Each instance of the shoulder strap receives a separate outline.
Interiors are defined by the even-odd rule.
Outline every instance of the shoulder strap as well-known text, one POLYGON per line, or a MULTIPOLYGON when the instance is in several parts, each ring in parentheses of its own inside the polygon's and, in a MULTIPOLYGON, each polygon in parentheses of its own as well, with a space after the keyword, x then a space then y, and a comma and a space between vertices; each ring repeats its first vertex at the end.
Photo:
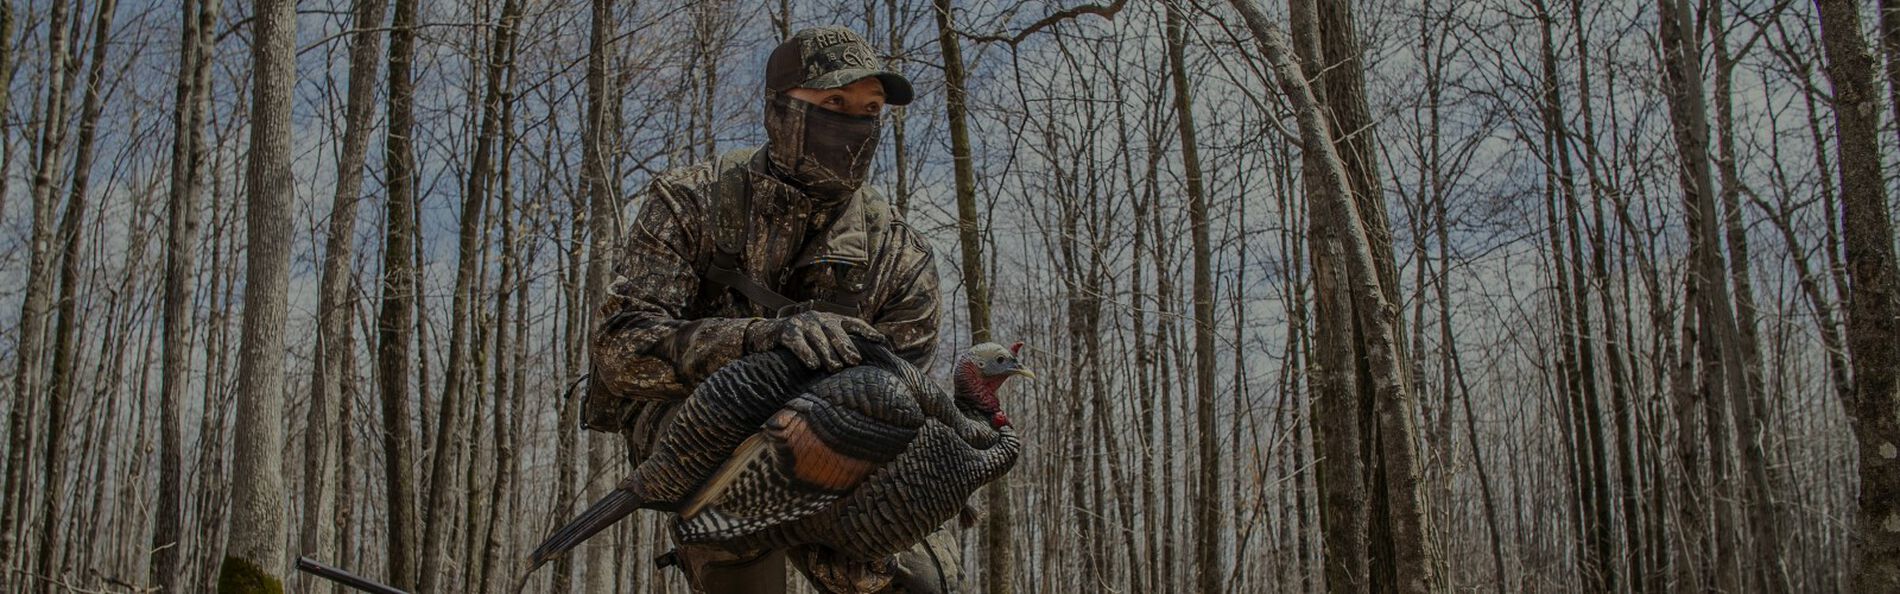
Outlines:
MULTIPOLYGON (((714 163, 714 181, 700 190, 706 194, 702 213, 704 224, 696 266, 702 275, 698 303, 710 303, 728 289, 738 289, 750 299, 757 300, 749 288, 763 289, 744 275, 741 269, 743 248, 750 217, 751 198, 749 176, 750 161, 755 151, 751 149, 738 149, 721 154, 714 163)), ((780 307, 760 302, 770 307, 780 307)))
POLYGON ((757 149, 739 149, 722 154, 716 162, 715 178, 706 206, 708 224, 702 246, 700 267, 704 276, 701 283, 702 302, 708 301, 725 290, 737 290, 749 300, 773 311, 787 311, 797 303, 757 282, 742 272, 742 256, 751 221, 750 168, 757 149))

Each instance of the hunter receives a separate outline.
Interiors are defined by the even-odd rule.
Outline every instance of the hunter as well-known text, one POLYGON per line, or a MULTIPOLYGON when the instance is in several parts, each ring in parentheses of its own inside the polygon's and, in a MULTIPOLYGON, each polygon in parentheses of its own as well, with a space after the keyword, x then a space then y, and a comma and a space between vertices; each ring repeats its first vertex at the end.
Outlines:
MULTIPOLYGON (((634 202, 639 205, 617 257, 616 274, 592 337, 591 378, 583 411, 587 428, 623 434, 634 463, 643 459, 681 401, 712 372, 741 356, 783 347, 811 367, 837 370, 860 361, 849 334, 884 339, 904 358, 928 370, 938 338, 939 310, 938 276, 930 247, 866 182, 878 144, 884 106, 910 104, 914 89, 905 77, 888 69, 858 33, 839 26, 801 30, 773 50, 766 65, 763 95, 766 146, 727 152, 711 162, 669 171, 655 178, 634 202)), ((703 593, 784 592, 787 557, 816 585, 827 591, 860 591, 863 584, 890 584, 882 591, 935 592, 956 583, 955 544, 941 531, 889 564, 829 565, 821 551, 774 550, 739 553, 683 545, 675 553, 693 588, 703 593)))

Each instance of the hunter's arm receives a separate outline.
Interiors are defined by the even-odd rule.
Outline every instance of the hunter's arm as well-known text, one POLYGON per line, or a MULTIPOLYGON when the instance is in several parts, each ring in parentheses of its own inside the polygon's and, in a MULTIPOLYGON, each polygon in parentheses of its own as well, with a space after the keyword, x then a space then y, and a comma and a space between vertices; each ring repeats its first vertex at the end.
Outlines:
POLYGON ((689 302, 698 294, 700 279, 694 268, 703 245, 700 234, 705 232, 701 210, 690 189, 666 177, 654 181, 642 196, 640 212, 628 229, 616 265, 616 277, 604 302, 592 338, 591 358, 593 385, 621 397, 645 399, 683 399, 695 385, 723 365, 744 354, 746 329, 759 318, 727 318, 681 319, 689 302))
POLYGON ((911 228, 900 222, 894 222, 890 227, 884 253, 892 259, 882 282, 887 283, 888 296, 870 322, 881 333, 889 338, 896 353, 927 371, 931 366, 933 354, 937 344, 940 314, 939 305, 939 282, 933 255, 927 243, 911 228))

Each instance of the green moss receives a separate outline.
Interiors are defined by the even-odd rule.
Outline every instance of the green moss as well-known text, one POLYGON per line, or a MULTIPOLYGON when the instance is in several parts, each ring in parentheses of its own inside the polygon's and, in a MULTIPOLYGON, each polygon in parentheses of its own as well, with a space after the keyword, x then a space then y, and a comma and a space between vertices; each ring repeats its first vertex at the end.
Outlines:
POLYGON ((220 567, 217 590, 219 594, 283 594, 284 590, 281 580, 277 577, 270 574, 251 561, 233 556, 226 556, 220 567))

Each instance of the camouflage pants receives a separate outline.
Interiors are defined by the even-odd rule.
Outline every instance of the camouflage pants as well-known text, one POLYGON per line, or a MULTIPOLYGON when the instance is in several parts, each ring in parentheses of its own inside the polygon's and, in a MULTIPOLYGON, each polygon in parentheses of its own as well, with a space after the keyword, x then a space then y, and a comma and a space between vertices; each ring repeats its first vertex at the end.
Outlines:
POLYGON ((823 548, 797 547, 793 549, 736 553, 715 547, 698 545, 685 545, 676 550, 680 565, 694 591, 706 594, 781 594, 786 591, 785 562, 789 559, 818 591, 830 594, 905 594, 950 594, 957 592, 961 576, 956 543, 947 531, 938 531, 908 550, 883 559, 867 562, 854 562, 833 558, 823 548))

